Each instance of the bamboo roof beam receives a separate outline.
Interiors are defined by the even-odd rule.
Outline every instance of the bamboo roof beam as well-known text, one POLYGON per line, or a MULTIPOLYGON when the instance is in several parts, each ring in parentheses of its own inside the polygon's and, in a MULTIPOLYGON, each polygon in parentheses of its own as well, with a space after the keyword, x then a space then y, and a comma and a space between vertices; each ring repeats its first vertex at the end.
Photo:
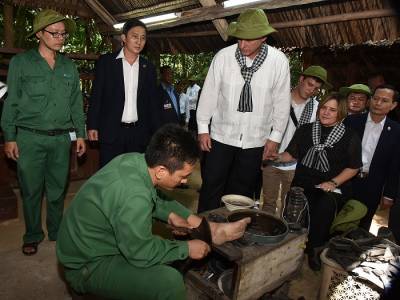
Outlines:
MULTIPOLYGON (((387 17, 392 17, 396 16, 396 11, 389 9, 382 9, 378 10, 374 10, 352 13, 339 14, 335 15, 321 17, 315 18, 292 21, 276 23, 270 23, 274 28, 279 29, 291 28, 308 26, 326 24, 340 22, 352 21, 361 19, 365 19, 387 17)), ((170 34, 166 33, 161 34, 155 33, 150 33, 149 36, 151 38, 158 38, 169 37, 167 38, 206 36, 218 35, 218 31, 202 31, 198 32, 193 32, 171 33, 170 34)))
POLYGON ((107 25, 112 26, 117 23, 117 21, 104 7, 99 1, 95 0, 85 0, 86 4, 104 21, 107 25))
POLYGON ((225 8, 222 6, 203 7, 182 12, 179 18, 154 24, 148 24, 148 30, 155 30, 174 27, 186 24, 207 21, 224 18, 228 16, 236 15, 249 8, 258 8, 270 10, 274 9, 305 5, 309 4, 326 2, 328 4, 328 0, 263 0, 234 7, 225 8))
POLYGON ((170 12, 174 10, 178 10, 186 7, 198 4, 198 0, 176 0, 172 1, 169 1, 148 7, 140 9, 133 10, 128 12, 117 14, 114 15, 118 21, 123 21, 127 20, 131 18, 138 18, 150 15, 155 15, 166 12, 170 12))
POLYGON ((358 12, 347 13, 308 19, 292 21, 271 24, 275 29, 290 28, 308 26, 325 24, 341 22, 351 21, 363 19, 379 18, 386 17, 392 17, 396 16, 396 12, 391 9, 380 9, 378 10, 374 10, 358 12))
MULTIPOLYGON (((309 26, 341 22, 353 21, 358 20, 375 18, 394 17, 397 15, 395 11, 391 9, 376 9, 378 10, 361 11, 361 12, 341 14, 321 17, 317 18, 299 20, 277 23, 271 23, 271 27, 272 26, 277 29, 290 28, 309 26)), ((155 27, 150 27, 150 30, 160 29, 172 26, 168 23, 168 24, 153 26, 155 27)))
POLYGON ((218 31, 216 30, 209 30, 205 31, 199 31, 189 32, 169 33, 149 33, 148 36, 150 38, 177 38, 196 37, 200 37, 215 36, 220 35, 218 31))
MULTIPOLYGON (((227 30, 228 28, 228 22, 223 18, 218 18, 220 19, 216 19, 212 20, 213 24, 217 30, 223 40, 226 41, 228 40, 227 30)), ((202 6, 205 7, 212 7, 217 5, 216 1, 214 0, 199 0, 202 6)))
POLYGON ((84 18, 90 18, 94 16, 93 12, 83 1, 75 0, 65 1, 43 0, 30 1, 26 0, 11 0, 10 2, 17 6, 26 6, 38 9, 39 8, 49 8, 54 9, 64 14, 75 15, 84 18))

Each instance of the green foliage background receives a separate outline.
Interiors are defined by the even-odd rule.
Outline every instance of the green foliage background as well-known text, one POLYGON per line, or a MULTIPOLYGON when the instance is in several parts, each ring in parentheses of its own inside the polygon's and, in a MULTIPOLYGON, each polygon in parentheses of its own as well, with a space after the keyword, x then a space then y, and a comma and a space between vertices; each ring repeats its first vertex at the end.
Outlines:
MULTIPOLYGON (((177 83, 195 77, 200 84, 204 77, 215 53, 202 53, 194 55, 182 54, 162 54, 158 57, 152 59, 152 54, 149 52, 149 58, 158 66, 169 65, 174 71, 174 81, 177 83)), ((103 54, 111 51, 111 43, 109 39, 101 35, 94 20, 84 20, 74 17, 77 25, 77 31, 69 38, 63 51, 69 53, 92 53, 103 54)), ((26 37, 32 30, 33 19, 37 12, 33 10, 22 6, 14 7, 14 22, 15 40, 14 47, 26 49, 32 48, 37 45, 37 41, 35 37, 27 39, 26 37)), ((286 51, 287 56, 289 57, 291 73, 291 83, 292 87, 296 85, 302 70, 301 51, 286 51)), ((75 60, 78 67, 81 72, 89 72, 93 70, 94 66, 94 61, 75 60)), ((3 11, 0 9, 0 46, 4 47, 4 34, 3 11)))
POLYGON ((300 51, 293 51, 286 53, 289 59, 289 64, 291 75, 291 87, 293 88, 296 86, 300 76, 303 70, 303 63, 301 58, 302 52, 300 51))
POLYGON ((172 55, 170 54, 162 54, 160 57, 160 66, 169 65, 174 71, 174 79, 175 83, 190 79, 194 79, 200 82, 204 79, 206 73, 211 63, 213 56, 216 54, 211 52, 209 53, 200 53, 195 55, 181 54, 172 55))
MULTIPOLYGON (((77 27, 77 29, 75 33, 69 37, 63 49, 63 52, 70 53, 105 53, 111 51, 111 43, 101 35, 94 20, 86 20, 74 17, 77 27)), ((35 36, 28 38, 25 37, 32 31, 33 20, 38 11, 21 6, 15 7, 14 5, 14 23, 13 29, 15 34, 14 47, 16 48, 29 49, 37 46, 37 40, 35 36)), ((81 71, 88 71, 94 68, 94 61, 75 60, 76 63, 81 71)), ((4 27, 3 12, 1 9, 0 14, 0 45, 4 48, 4 27)))
MULTIPOLYGON (((211 53, 202 53, 194 55, 182 54, 177 54, 173 55, 169 54, 162 54, 160 57, 160 66, 169 65, 174 71, 174 79, 175 83, 177 83, 190 78, 196 77, 204 79, 215 53, 209 52, 211 53)), ((291 87, 294 88, 297 84, 299 78, 303 70, 302 68, 301 51, 287 51, 286 54, 289 60, 289 64, 291 72, 291 87)), ((195 80, 201 83, 202 79, 195 80)))

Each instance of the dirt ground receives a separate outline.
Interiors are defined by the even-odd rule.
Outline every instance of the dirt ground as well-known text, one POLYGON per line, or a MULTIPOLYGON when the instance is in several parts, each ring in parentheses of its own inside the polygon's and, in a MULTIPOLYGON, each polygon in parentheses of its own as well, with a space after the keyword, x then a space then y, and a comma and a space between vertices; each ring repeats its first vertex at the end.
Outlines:
MULTIPOLYGON (((72 299, 62 278, 62 273, 57 262, 55 254, 55 242, 51 242, 46 240, 40 244, 38 253, 31 257, 23 255, 21 251, 21 241, 24 230, 24 224, 22 216, 21 205, 19 205, 19 218, 0 223, 0 256, 1 260, 0 277, 0 299, 5 300, 23 300, 28 299, 33 300, 46 299, 55 300, 72 299)), ((322 273, 310 270, 306 262, 304 262, 300 272, 295 279, 289 282, 289 290, 288 295, 290 299, 298 299, 302 297, 307 300, 317 299, 319 288, 321 283, 322 273)), ((198 190, 200 186, 200 179, 198 169, 191 177, 189 183, 189 189, 178 189, 172 193, 175 198, 192 210, 197 210, 198 190)), ((380 211, 375 217, 371 231, 375 234, 380 225, 387 225, 387 211, 380 211)), ((77 181, 70 184, 67 195, 66 202, 66 207, 70 203, 77 191, 84 181, 77 181)), ((15 189, 15 193, 19 196, 19 191, 15 189)))

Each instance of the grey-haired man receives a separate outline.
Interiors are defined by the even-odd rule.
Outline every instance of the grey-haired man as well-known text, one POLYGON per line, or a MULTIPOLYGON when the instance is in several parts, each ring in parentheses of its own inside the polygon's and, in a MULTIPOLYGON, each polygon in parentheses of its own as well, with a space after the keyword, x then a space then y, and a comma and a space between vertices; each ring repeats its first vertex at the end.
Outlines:
POLYGON ((238 43, 220 50, 215 56, 209 69, 200 98, 197 112, 198 136, 201 149, 206 152, 203 181, 200 194, 198 211, 201 212, 219 207, 221 196, 226 193, 239 194, 252 197, 255 189, 255 184, 263 158, 269 157, 276 152, 283 135, 289 114, 290 100, 290 74, 288 60, 282 52, 266 44, 267 35, 276 31, 271 27, 263 10, 259 9, 249 9, 240 15, 237 22, 233 22, 229 25, 228 34, 238 39, 238 43))

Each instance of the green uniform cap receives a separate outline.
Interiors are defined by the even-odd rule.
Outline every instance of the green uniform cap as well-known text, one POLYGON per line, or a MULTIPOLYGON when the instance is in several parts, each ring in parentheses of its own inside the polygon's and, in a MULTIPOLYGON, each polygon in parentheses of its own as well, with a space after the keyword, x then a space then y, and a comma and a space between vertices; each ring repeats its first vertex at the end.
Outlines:
POLYGON ((49 9, 47 9, 40 11, 35 17, 33 23, 33 31, 26 37, 30 37, 38 32, 43 29, 52 24, 62 21, 64 22, 66 29, 67 32, 71 34, 75 31, 76 27, 76 25, 74 21, 68 18, 53 10, 49 9))
POLYGON ((321 66, 313 65, 305 69, 302 73, 302 75, 306 76, 310 76, 315 77, 321 80, 324 84, 324 88, 329 89, 333 88, 332 87, 332 86, 327 80, 327 70, 321 66))
POLYGON ((371 92, 370 88, 366 85, 362 84, 354 84, 348 87, 342 87, 339 89, 339 93, 346 97, 351 93, 360 93, 368 95, 366 96, 371 96, 371 92))
POLYGON ((258 39, 277 31, 269 24, 269 22, 266 15, 262 9, 249 9, 239 15, 237 22, 231 22, 228 27, 227 35, 235 37, 239 39, 249 39, 247 40, 258 39))
POLYGON ((349 199, 345 204, 335 218, 332 224, 330 230, 330 234, 336 231, 343 232, 355 228, 357 228, 360 221, 366 214, 368 209, 367 209, 366 205, 357 200, 349 199))

